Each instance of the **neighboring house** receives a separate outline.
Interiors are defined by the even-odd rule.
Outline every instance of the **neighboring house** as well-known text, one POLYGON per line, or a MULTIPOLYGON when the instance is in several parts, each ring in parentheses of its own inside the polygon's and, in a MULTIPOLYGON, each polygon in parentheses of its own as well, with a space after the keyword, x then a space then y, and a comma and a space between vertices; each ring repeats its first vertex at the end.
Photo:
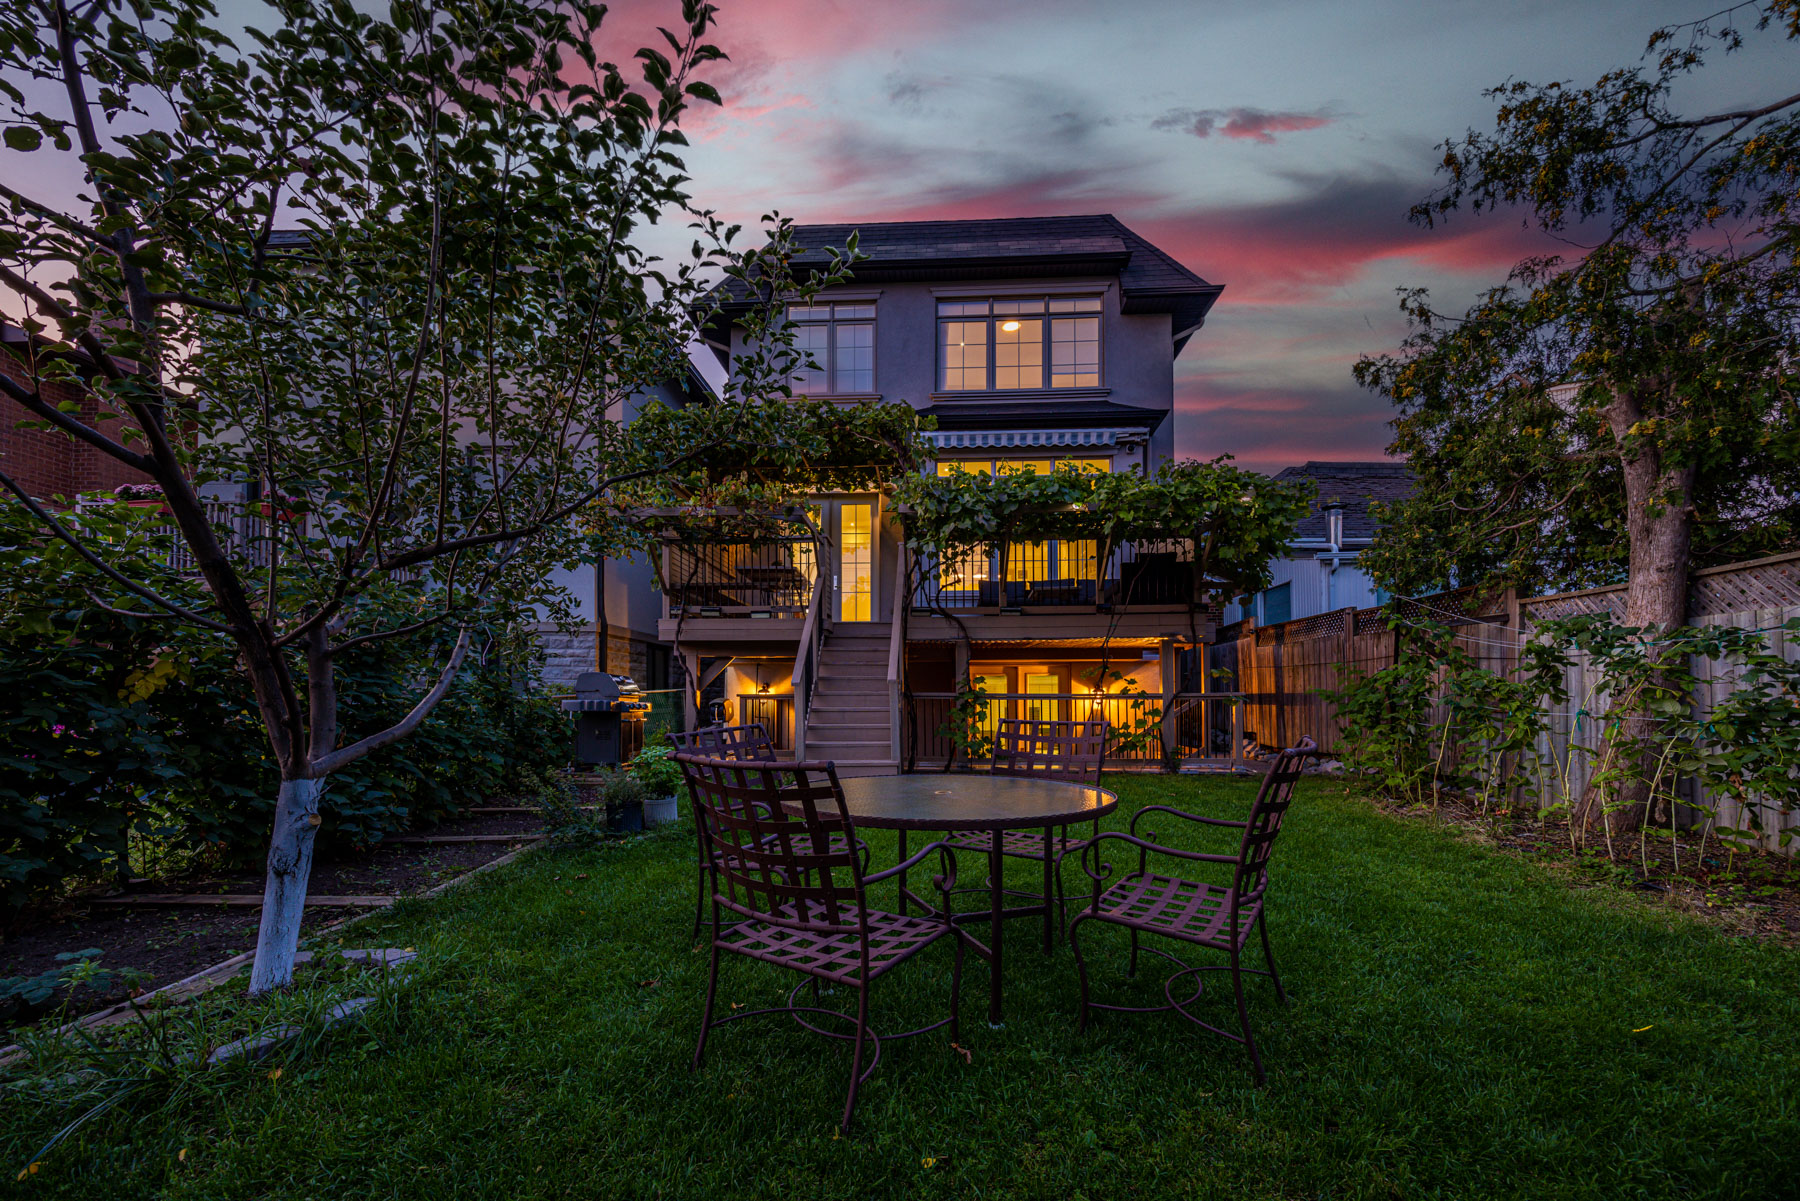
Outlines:
MULTIPOLYGON (((1213 615, 1197 608, 1183 549, 1125 547, 1101 565, 1090 542, 989 547, 960 563, 925 563, 914 590, 886 496, 874 492, 817 497, 825 563, 810 538, 779 544, 668 547, 662 640, 677 642, 691 676, 729 721, 764 720, 782 750, 835 761, 847 775, 943 761, 950 748, 939 731, 959 682, 983 687, 991 697, 990 716, 1068 717, 1127 687, 1172 697, 1178 649, 1211 637, 1213 615), (1003 595, 999 555, 1008 555, 1003 595)), ((807 248, 841 245, 856 230, 862 254, 851 280, 788 312, 818 366, 797 376, 795 391, 816 398, 907 403, 936 420, 937 471, 1050 470, 1064 462, 1092 471, 1153 470, 1173 454, 1173 365, 1222 291, 1108 215, 1050 218, 801 226, 795 236, 807 248)), ((727 284, 722 313, 704 332, 723 365, 744 350, 746 293, 727 284)), ((1110 719, 1128 722, 1145 702, 1104 700, 1110 719)), ((827 256, 811 250, 795 260, 803 268, 827 256)))
MULTIPOLYGON (((91 446, 55 429, 20 429, 21 423, 37 420, 25 407, 5 398, 0 391, 0 468, 35 499, 46 502, 59 497, 71 501, 82 493, 113 490, 124 484, 148 483, 148 477, 91 446)), ((78 405, 80 420, 115 438, 121 436, 118 419, 101 417, 99 403, 87 388, 59 381, 43 383, 44 398, 54 403, 78 405)), ((27 391, 33 388, 29 364, 32 345, 24 329, 0 323, 0 374, 27 391)), ((78 353, 73 357, 84 379, 92 375, 91 360, 78 353)))
MULTIPOLYGON (((551 579, 571 593, 582 622, 573 632, 561 630, 549 622, 535 627, 546 654, 544 679, 553 685, 571 686, 580 673, 599 670, 628 674, 644 689, 661 690, 675 685, 668 645, 658 637, 658 624, 664 609, 652 566, 642 555, 585 564, 573 570, 553 572, 551 579), (603 609, 595 601, 602 594, 607 599, 603 609)), ((692 364, 683 379, 667 381, 628 400, 620 420, 629 423, 652 400, 673 408, 714 402, 717 395, 692 364)))
POLYGON ((1270 625, 1344 608, 1360 608, 1381 604, 1388 598, 1358 564, 1359 552, 1371 544, 1376 528, 1371 502, 1393 503, 1409 496, 1413 489, 1413 475, 1402 462, 1311 462, 1279 471, 1276 480, 1311 480, 1318 490, 1307 516, 1300 523, 1288 554, 1272 563, 1270 588, 1227 605, 1222 619, 1229 624, 1251 617, 1260 625, 1270 625))

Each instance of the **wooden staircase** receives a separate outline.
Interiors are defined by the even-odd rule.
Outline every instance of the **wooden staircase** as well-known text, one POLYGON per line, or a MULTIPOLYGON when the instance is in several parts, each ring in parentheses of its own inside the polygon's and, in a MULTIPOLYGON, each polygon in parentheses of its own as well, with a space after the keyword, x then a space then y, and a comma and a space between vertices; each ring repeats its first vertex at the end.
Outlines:
POLYGON ((897 774, 899 766, 893 754, 892 710, 887 673, 890 650, 890 622, 841 623, 825 639, 820 656, 816 688, 807 718, 804 754, 809 761, 830 760, 836 763, 841 778, 897 774))

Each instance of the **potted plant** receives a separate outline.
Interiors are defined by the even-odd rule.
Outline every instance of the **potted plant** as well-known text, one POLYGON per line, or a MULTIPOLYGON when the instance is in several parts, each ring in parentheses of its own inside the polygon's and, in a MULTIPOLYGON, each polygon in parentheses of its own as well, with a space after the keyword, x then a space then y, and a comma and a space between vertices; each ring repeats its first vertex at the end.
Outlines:
POLYGON ((645 826, 644 813, 646 794, 643 784, 627 772, 615 768, 599 773, 600 792, 609 832, 626 833, 641 831, 645 826))
POLYGON ((647 826, 654 827, 678 820, 680 815, 678 796, 682 780, 679 765, 673 761, 674 748, 666 743, 644 747, 626 769, 644 788, 647 798, 644 802, 644 821, 647 826))
POLYGON ((133 508, 153 510, 157 512, 167 512, 167 506, 161 486, 153 483, 125 483, 114 489, 113 495, 133 508))

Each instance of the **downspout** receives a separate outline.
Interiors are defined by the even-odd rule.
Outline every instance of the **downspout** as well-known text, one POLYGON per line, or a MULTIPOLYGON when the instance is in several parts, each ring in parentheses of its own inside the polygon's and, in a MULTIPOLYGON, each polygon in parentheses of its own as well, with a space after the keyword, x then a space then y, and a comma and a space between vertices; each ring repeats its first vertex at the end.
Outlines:
POLYGON ((1333 585, 1335 576, 1341 564, 1343 544, 1343 505, 1339 502, 1331 502, 1321 507, 1327 518, 1327 544, 1331 559, 1325 578, 1325 590, 1323 611, 1329 611, 1335 608, 1333 585))

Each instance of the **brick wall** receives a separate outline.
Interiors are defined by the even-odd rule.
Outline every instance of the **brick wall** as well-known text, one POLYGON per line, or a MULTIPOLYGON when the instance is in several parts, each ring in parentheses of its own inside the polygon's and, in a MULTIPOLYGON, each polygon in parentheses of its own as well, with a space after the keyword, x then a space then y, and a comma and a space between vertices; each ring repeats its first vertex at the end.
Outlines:
MULTIPOLYGON (((0 466, 30 494, 43 500, 58 496, 70 498, 81 492, 110 490, 122 484, 148 482, 148 477, 59 431, 27 430, 18 428, 19 422, 36 419, 27 410, 9 399, 0 399, 0 466)), ((118 418, 100 415, 100 406, 85 388, 54 381, 43 386, 44 399, 56 405, 72 400, 80 406, 80 418, 117 440, 123 439, 118 418)), ((31 387, 27 366, 13 346, 0 349, 0 372, 22 386, 31 387)))

